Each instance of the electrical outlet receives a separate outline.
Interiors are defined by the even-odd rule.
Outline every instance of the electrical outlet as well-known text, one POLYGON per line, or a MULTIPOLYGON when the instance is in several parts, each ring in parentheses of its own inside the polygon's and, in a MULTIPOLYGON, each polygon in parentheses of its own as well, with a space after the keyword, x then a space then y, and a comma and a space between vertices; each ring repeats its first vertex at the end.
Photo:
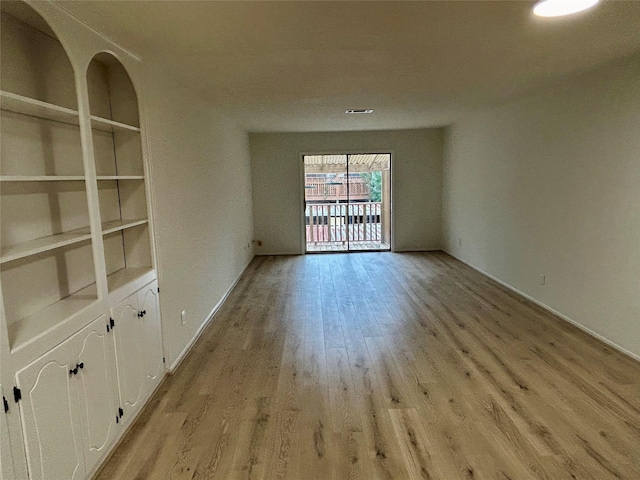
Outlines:
POLYGON ((185 325, 186 321, 186 310, 182 310, 181 313, 181 325, 185 325))
POLYGON ((540 280, 540 285, 545 285, 546 283, 546 276, 544 274, 540 274, 539 278, 540 280))

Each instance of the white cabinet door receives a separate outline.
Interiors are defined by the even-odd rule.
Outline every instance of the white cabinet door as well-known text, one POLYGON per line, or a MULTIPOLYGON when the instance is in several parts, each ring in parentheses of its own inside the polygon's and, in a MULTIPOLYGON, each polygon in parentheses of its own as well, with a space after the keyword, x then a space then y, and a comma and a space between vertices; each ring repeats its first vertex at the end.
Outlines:
POLYGON ((157 291, 157 283, 153 282, 129 297, 112 309, 112 316, 116 325, 113 330, 115 337, 115 351, 117 367, 117 373, 120 396, 120 405, 123 409, 125 423, 129 422, 146 401, 164 375, 162 340, 157 291))
POLYGON ((115 321, 114 331, 118 381, 120 397, 120 405, 123 409, 125 422, 146 402, 146 382, 144 371, 145 360, 144 334, 138 312, 138 292, 126 299, 112 310, 112 316, 115 321))
POLYGON ((144 373, 147 381, 148 395, 152 392, 163 377, 164 372, 162 338, 159 310, 159 306, 157 290, 157 283, 155 282, 140 290, 139 309, 144 314, 140 318, 144 339, 144 373))
MULTIPOLYGON (((2 409, 0 412, 0 479, 11 479, 15 478, 13 467, 13 463, 10 439, 9 441, 7 416, 3 404, 2 409)), ((3 397, 10 409, 17 408, 13 402, 8 392, 5 393, 0 383, 0 396, 4 396, 3 397)))
POLYGON ((69 371, 76 367, 69 341, 66 341, 16 374, 17 385, 21 389, 22 399, 19 404, 28 466, 31 480, 45 480, 58 479, 79 480, 85 478, 85 466, 82 449, 82 441, 80 433, 80 420, 75 386, 76 378, 69 371))
POLYGON ((78 370, 76 381, 82 425, 83 448, 87 471, 91 471, 94 466, 103 458, 111 445, 117 433, 118 414, 117 393, 117 386, 115 382, 115 363, 112 334, 107 332, 108 317, 104 314, 72 337, 72 345, 74 356, 77 362, 78 370))

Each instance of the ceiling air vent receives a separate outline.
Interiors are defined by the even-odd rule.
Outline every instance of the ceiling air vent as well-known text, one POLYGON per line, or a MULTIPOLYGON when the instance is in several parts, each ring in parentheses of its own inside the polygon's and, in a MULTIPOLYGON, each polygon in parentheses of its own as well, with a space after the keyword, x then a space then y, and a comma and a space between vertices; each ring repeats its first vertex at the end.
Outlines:
POLYGON ((374 110, 372 109, 350 109, 345 111, 345 113, 350 114, 369 114, 373 113, 374 110))

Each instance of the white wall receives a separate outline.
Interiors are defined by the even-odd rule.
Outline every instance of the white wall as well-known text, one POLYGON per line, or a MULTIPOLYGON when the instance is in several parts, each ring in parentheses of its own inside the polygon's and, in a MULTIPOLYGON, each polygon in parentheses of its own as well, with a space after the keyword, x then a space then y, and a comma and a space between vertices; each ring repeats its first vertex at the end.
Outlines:
POLYGON ((157 246, 161 308, 167 365, 172 366, 192 340, 216 304, 220 301, 253 256, 252 248, 247 246, 252 237, 252 215, 250 165, 247 134, 202 102, 197 94, 172 82, 166 74, 166 69, 150 60, 145 62, 145 74, 149 145, 157 246), (186 324, 181 326, 180 313, 186 309, 186 324))
POLYGON ((255 254, 303 254, 302 201, 303 203, 301 153, 338 153, 342 152, 377 153, 393 152, 392 169, 392 209, 393 249, 399 251, 439 249, 441 244, 442 145, 443 129, 318 133, 260 133, 250 134, 252 182, 253 186, 254 238, 262 242, 262 247, 255 246, 255 254))
POLYGON ((446 251, 494 276, 640 358, 640 54, 632 58, 567 81, 551 89, 512 103, 480 113, 456 124, 447 131, 445 144, 443 230, 446 251), (539 274, 546 274, 546 286, 539 285, 539 274))

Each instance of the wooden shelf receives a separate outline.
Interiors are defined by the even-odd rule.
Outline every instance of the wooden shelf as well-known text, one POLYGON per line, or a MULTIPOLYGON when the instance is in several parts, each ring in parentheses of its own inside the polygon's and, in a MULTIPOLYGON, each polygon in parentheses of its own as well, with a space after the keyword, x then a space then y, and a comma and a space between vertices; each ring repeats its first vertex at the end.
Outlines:
POLYGON ((144 176, 140 175, 119 175, 121 176, 115 175, 117 176, 97 176, 97 180, 107 181, 122 180, 144 180, 144 176))
POLYGON ((79 124, 79 116, 78 111, 15 94, 13 93, 0 90, 0 109, 34 117, 75 125, 79 124))
POLYGON ((108 290, 110 292, 114 291, 123 286, 145 275, 154 269, 151 267, 136 267, 132 268, 123 268, 107 276, 108 290))
MULTIPOLYGON (((7 111, 60 122, 75 125, 79 125, 79 115, 78 111, 8 92, 0 90, 0 108, 7 111)), ((109 132, 120 131, 128 131, 139 132, 141 128, 119 122, 91 115, 91 120, 92 128, 97 130, 109 132)))
POLYGON ((84 181, 86 177, 82 176, 43 175, 42 175, 5 175, 0 177, 0 182, 35 182, 58 181, 84 181))
POLYGON ((139 132, 140 128, 111 120, 103 118, 93 115, 91 115, 91 120, 92 128, 96 130, 109 132, 122 131, 128 131, 139 132))
POLYGON ((18 349, 22 345, 54 328, 68 318, 94 303, 98 300, 96 284, 94 283, 75 293, 56 302, 33 314, 10 325, 9 326, 9 337, 12 350, 18 349))
POLYGON ((123 219, 119 220, 102 223, 102 234, 105 235, 119 231, 148 223, 148 219, 123 219))
POLYGON ((3 248, 0 251, 0 264, 37 254, 87 240, 92 239, 87 227, 75 231, 58 234, 40 238, 23 243, 3 248))

